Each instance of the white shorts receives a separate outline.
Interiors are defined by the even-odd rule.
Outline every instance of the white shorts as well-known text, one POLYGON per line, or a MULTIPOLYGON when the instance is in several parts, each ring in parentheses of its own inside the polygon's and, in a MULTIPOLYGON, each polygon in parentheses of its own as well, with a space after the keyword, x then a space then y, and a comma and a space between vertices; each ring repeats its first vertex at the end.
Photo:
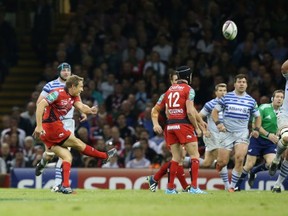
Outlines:
POLYGON ((74 119, 63 119, 62 121, 64 125, 64 129, 68 130, 73 134, 74 134, 75 128, 75 123, 74 119))
POLYGON ((219 140, 220 135, 219 131, 218 133, 214 132, 210 132, 210 134, 211 134, 209 138, 204 136, 203 135, 203 140, 205 144, 206 149, 204 150, 207 151, 211 151, 215 149, 217 149, 221 147, 220 142, 220 138, 219 140))
POLYGON ((280 130, 284 128, 288 128, 288 114, 286 113, 282 113, 280 112, 277 117, 277 120, 278 130, 280 130))
POLYGON ((219 136, 221 148, 223 148, 228 150, 232 150, 234 146, 241 143, 249 145, 249 131, 247 128, 247 130, 240 132, 230 132, 220 133, 220 136, 219 136))

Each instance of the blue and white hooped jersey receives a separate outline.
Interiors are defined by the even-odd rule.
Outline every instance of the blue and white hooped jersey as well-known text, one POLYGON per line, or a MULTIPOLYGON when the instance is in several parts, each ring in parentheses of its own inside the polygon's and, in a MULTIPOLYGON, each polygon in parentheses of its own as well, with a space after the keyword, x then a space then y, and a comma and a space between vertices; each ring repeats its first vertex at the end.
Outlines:
MULTIPOLYGON (((201 109, 200 113, 207 118, 208 129, 209 131, 218 133, 219 132, 216 125, 215 124, 213 120, 211 115, 212 111, 217 103, 219 103, 216 101, 220 100, 217 98, 215 98, 205 103, 204 107, 201 109)), ((219 121, 222 122, 223 122, 223 111, 219 112, 219 121)))
POLYGON ((223 111, 223 121, 224 125, 229 132, 239 132, 245 130, 247 130, 249 121, 251 116, 256 117, 260 116, 260 114, 256 101, 251 96, 246 93, 242 95, 237 95, 234 90, 233 92, 228 93, 220 99, 219 99, 217 105, 216 103, 215 108, 219 111, 223 111))
POLYGON ((285 88, 285 92, 283 104, 281 108, 280 109, 280 113, 284 113, 288 115, 288 74, 283 74, 283 75, 286 80, 285 88))
MULTIPOLYGON (((65 83, 61 82, 59 78, 56 79, 51 81, 46 84, 43 88, 41 94, 44 98, 45 97, 52 91, 58 88, 62 88, 65 87, 65 83)), ((74 108, 73 106, 70 111, 62 118, 67 119, 71 119, 73 118, 74 108)))

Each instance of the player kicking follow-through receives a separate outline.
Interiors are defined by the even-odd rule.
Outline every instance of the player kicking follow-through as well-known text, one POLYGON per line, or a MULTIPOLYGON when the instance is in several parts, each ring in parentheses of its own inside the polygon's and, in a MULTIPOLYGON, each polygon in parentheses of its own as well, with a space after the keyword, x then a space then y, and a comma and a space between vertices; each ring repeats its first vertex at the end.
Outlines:
POLYGON ((80 94, 83 90, 83 78, 72 74, 67 80, 64 88, 59 88, 53 91, 38 103, 36 111, 36 123, 37 125, 33 134, 36 138, 40 138, 44 143, 46 148, 46 152, 50 153, 51 152, 55 153, 58 157, 62 159, 62 171, 63 179, 62 183, 59 187, 61 193, 69 194, 73 192, 69 182, 72 159, 71 152, 67 149, 70 147, 88 156, 99 158, 103 159, 106 163, 112 156, 116 154, 117 150, 114 148, 106 152, 101 152, 86 144, 74 136, 74 134, 64 128, 64 124, 61 120, 71 109, 73 106, 83 113, 88 114, 97 114, 98 110, 97 107, 90 107, 82 103, 80 98, 80 94))
MULTIPOLYGON (((47 83, 43 88, 37 101, 37 104, 51 92, 56 89, 59 88, 63 88, 68 77, 71 76, 71 67, 68 63, 64 62, 57 67, 58 77, 58 78, 47 83)), ((35 171, 35 175, 37 176, 41 175, 47 163, 54 157, 54 153, 52 152, 46 152, 46 150, 43 154, 41 161, 37 164, 35 171)), ((56 164, 55 171, 55 180, 54 185, 51 190, 53 192, 57 192, 59 189, 58 185, 61 185, 62 181, 62 162, 61 158, 59 158, 56 164)), ((75 123, 73 117, 74 107, 72 107, 70 111, 60 120, 64 123, 64 128, 68 130, 72 133, 74 133, 75 127, 75 123)), ((85 121, 87 119, 87 115, 82 113, 81 117, 82 117, 81 121, 85 121)))

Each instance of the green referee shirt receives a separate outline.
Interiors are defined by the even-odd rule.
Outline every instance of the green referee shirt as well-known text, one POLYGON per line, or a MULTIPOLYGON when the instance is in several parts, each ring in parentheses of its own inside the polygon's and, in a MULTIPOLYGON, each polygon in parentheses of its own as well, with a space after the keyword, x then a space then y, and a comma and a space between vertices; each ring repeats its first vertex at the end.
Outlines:
MULTIPOLYGON (((262 120, 262 124, 261 125, 267 132, 276 134, 278 128, 277 123, 277 117, 274 109, 271 103, 269 104, 263 104, 259 106, 259 109, 262 120)), ((263 135, 259 135, 262 137, 267 139, 268 138, 263 135)))

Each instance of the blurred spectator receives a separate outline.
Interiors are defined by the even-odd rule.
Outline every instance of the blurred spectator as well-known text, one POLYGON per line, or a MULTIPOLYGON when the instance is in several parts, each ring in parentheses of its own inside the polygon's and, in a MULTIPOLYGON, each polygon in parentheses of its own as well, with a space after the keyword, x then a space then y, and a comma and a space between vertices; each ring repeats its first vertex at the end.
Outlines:
POLYGON ((108 74, 107 79, 107 81, 102 82, 102 83, 99 90, 102 92, 103 99, 106 100, 109 95, 113 94, 114 90, 115 82, 116 82, 115 80, 115 76, 112 74, 108 74))
POLYGON ((52 10, 50 1, 42 0, 37 0, 34 11, 34 13, 32 31, 32 46, 34 49, 37 55, 43 64, 46 63, 47 59, 47 51, 48 37, 49 37, 52 26, 52 10))
POLYGON ((158 54, 159 52, 160 60, 163 61, 164 63, 168 63, 172 54, 172 47, 169 43, 167 36, 163 34, 160 34, 158 37, 158 42, 152 49, 152 50, 157 52, 158 54))
POLYGON ((149 168, 149 167, 151 163, 146 157, 145 159, 145 153, 143 147, 139 144, 135 145, 133 145, 133 153, 134 159, 131 160, 127 162, 126 167, 127 168, 149 168))
POLYGON ((27 167, 26 163, 28 162, 25 159, 22 149, 18 149, 15 153, 15 157, 14 158, 11 162, 11 169, 16 168, 23 168, 27 167))
POLYGON ((32 101, 28 102, 28 103, 26 107, 26 111, 22 112, 20 115, 21 117, 26 119, 29 120, 32 126, 33 129, 36 125, 36 103, 32 101))
POLYGON ((7 173, 10 173, 10 169, 12 160, 13 160, 13 156, 11 152, 10 153, 10 148, 9 144, 5 142, 1 142, 0 154, 1 158, 5 161, 6 165, 6 169, 7 173))
POLYGON ((13 108, 12 106, 12 111, 11 115, 13 119, 14 118, 17 122, 17 127, 18 127, 23 130, 25 131, 26 135, 32 135, 32 134, 34 130, 34 128, 31 123, 30 120, 27 119, 22 117, 21 114, 21 109, 19 107, 15 106, 13 108))
POLYGON ((27 136, 26 138, 25 136, 24 142, 23 153, 26 163, 27 167, 33 167, 33 161, 35 157, 35 155, 34 140, 32 136, 27 136))
POLYGON ((22 147, 23 147, 24 143, 24 140, 26 136, 26 132, 22 129, 18 127, 18 122, 16 118, 14 117, 12 117, 10 121, 10 124, 9 128, 4 129, 1 133, 1 142, 2 144, 5 137, 5 136, 9 136, 9 138, 12 137, 12 134, 16 135, 17 139, 17 145, 19 146, 15 146, 15 148, 22 147))
POLYGON ((158 79, 162 79, 167 75, 166 70, 166 65, 162 62, 161 62, 159 53, 155 51, 151 51, 153 52, 150 55, 150 59, 146 62, 144 66, 143 73, 144 75, 146 72, 147 68, 152 67, 154 71, 157 76, 158 79))
POLYGON ((127 96, 123 94, 123 88, 121 84, 120 83, 116 83, 115 82, 113 90, 114 89, 113 93, 109 95, 106 99, 106 109, 108 113, 112 113, 113 116, 117 116, 118 113, 120 109, 121 103, 125 100, 127 96))
POLYGON ((6 174, 7 172, 6 164, 3 158, 1 156, 0 159, 0 174, 6 174))
POLYGON ((124 140, 121 136, 120 138, 120 132, 118 127, 114 126, 111 129, 111 139, 110 139, 106 142, 107 144, 115 146, 116 150, 117 148, 118 154, 119 156, 124 149, 125 149, 124 140))
POLYGON ((149 134, 149 138, 152 138, 154 135, 153 125, 151 117, 151 112, 152 108, 149 106, 147 106, 143 112, 139 114, 138 119, 138 124, 144 125, 142 126, 147 130, 149 134))
POLYGON ((129 136, 130 137, 135 137, 135 131, 133 127, 127 125, 127 122, 126 117, 124 113, 121 113, 117 116, 116 121, 116 122, 120 132, 120 137, 122 137, 124 139, 129 136))
POLYGON ((14 66, 17 62, 18 58, 17 53, 18 53, 17 40, 15 31, 11 25, 6 21, 4 20, 5 16, 5 7, 2 5, 0 5, 0 83, 3 82, 4 78, 8 73, 9 69, 9 67, 14 66))

